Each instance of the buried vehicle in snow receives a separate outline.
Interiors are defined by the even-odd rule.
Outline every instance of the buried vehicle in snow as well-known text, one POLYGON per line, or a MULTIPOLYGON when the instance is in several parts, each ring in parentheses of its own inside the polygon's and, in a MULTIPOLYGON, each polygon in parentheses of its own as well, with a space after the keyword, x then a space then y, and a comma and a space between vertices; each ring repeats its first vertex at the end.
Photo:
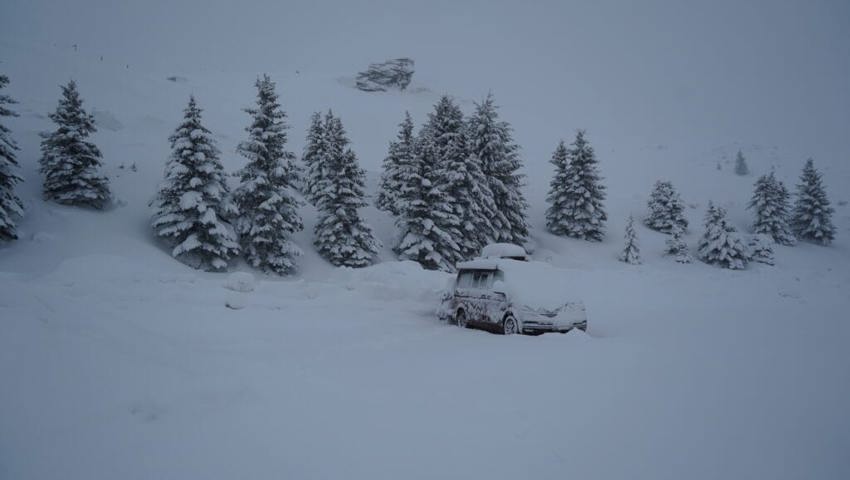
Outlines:
POLYGON ((564 272, 542 262, 530 261, 522 248, 514 245, 497 244, 486 247, 482 252, 482 257, 471 261, 459 263, 457 276, 450 288, 444 295, 439 313, 441 318, 462 327, 476 327, 502 334, 513 334, 520 333, 533 335, 548 332, 565 333, 575 328, 586 331, 587 319, 584 305, 580 302, 568 302, 565 297, 564 272))

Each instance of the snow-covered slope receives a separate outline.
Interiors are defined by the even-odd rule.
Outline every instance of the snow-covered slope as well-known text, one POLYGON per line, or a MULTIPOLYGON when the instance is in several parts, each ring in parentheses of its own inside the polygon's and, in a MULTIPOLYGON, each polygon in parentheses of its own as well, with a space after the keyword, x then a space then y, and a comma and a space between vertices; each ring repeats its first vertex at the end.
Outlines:
POLYGON ((25 212, 18 241, 0 248, 0 478, 763 478, 842 478, 850 475, 850 415, 848 293, 850 289, 850 108, 847 6, 834 3, 716 2, 685 6, 679 2, 595 2, 566 6, 554 1, 525 7, 495 2, 368 2, 260 2, 236 8, 229 2, 100 2, 12 2, 0 6, 0 72, 8 74, 21 117, 8 122, 20 144, 25 212), (534 257, 570 272, 570 290, 588 306, 589 333, 508 338, 441 325, 434 313, 446 275, 392 259, 395 230, 389 217, 369 206, 364 213, 384 244, 380 264, 363 270, 335 269, 316 255, 310 245, 315 211, 304 206, 305 231, 295 239, 305 251, 297 277, 265 277, 238 263, 233 270, 254 274, 258 283, 251 293, 225 289, 230 274, 199 273, 173 260, 151 237, 148 204, 161 179, 171 133, 191 92, 195 94, 218 141, 228 172, 243 165, 234 147, 243 138, 256 75, 271 74, 290 119, 290 149, 300 153, 311 112, 331 108, 342 119, 374 191, 378 167, 406 109, 420 125, 441 93, 455 94, 466 112, 491 89, 514 130, 526 164, 534 257), (683 266, 661 256, 665 237, 637 225, 644 263, 637 267, 617 262, 626 217, 640 217, 655 179, 670 179, 683 197, 692 229, 685 239, 694 246, 709 199, 727 208, 733 225, 745 230, 752 217, 744 208, 756 176, 773 168, 780 179, 793 186, 807 156, 814 156, 835 207, 836 241, 832 246, 777 247, 775 267, 756 265, 736 273, 697 263, 683 266), (106 213, 45 204, 40 198, 38 132, 48 129, 59 86, 73 77, 101 129, 95 136, 119 203, 106 213), (609 228, 605 242, 589 243, 558 238, 542 231, 552 149, 577 128, 587 128, 608 188, 609 228), (418 69, 408 93, 367 94, 351 88, 351 77, 370 62, 399 56, 414 57, 418 69), (741 148, 754 175, 733 175, 734 155, 741 148))

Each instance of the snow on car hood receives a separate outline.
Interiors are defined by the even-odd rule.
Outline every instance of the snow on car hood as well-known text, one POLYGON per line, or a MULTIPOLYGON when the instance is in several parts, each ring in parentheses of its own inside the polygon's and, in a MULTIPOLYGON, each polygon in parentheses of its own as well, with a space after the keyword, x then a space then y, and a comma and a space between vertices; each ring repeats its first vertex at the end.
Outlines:
POLYGON ((568 289, 570 273, 542 262, 501 259, 495 262, 498 268, 504 273, 503 280, 497 281, 494 285, 494 290, 504 292, 517 305, 525 306, 534 310, 556 311, 568 303, 581 301, 568 289))

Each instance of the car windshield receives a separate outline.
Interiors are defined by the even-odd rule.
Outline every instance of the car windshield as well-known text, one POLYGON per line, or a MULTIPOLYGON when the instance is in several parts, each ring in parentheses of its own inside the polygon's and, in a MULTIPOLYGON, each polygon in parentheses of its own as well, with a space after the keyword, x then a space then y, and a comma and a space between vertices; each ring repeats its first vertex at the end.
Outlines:
POLYGON ((489 270, 464 270, 459 273, 457 281, 457 288, 463 288, 488 289, 492 287, 496 272, 489 270))

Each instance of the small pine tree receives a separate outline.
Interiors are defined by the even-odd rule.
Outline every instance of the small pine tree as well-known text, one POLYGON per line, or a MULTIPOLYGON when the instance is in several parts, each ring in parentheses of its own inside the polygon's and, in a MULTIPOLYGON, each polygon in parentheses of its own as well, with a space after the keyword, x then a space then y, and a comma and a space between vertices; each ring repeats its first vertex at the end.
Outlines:
POLYGON ((498 108, 495 104, 492 94, 488 94, 484 101, 476 105, 476 109, 468 124, 469 149, 472 156, 480 163, 482 172, 492 193, 495 206, 494 216, 490 220, 495 230, 494 241, 511 243, 519 245, 524 244, 528 237, 528 226, 526 217, 527 203, 523 194, 524 175, 519 172, 522 166, 522 162, 518 154, 519 147, 514 143, 511 126, 498 118, 498 108))
POLYGON ((705 221, 705 231, 699 243, 698 250, 699 258, 706 263, 732 269, 745 269, 750 255, 748 249, 733 227, 727 223, 725 209, 709 204, 705 221))
POLYGON ((771 236, 766 234, 755 234, 750 236, 748 243, 750 254, 750 260, 770 265, 774 265, 774 253, 773 246, 774 242, 771 236))
POLYGON ((152 225, 157 236, 167 240, 173 246, 172 256, 190 265, 207 270, 224 270, 228 260, 240 252, 237 235, 228 220, 237 214, 238 210, 229 198, 229 193, 219 155, 210 131, 201 124, 201 110, 197 105, 194 97, 190 97, 188 105, 184 112, 184 119, 170 138, 172 153, 166 165, 165 177, 153 202, 154 210, 152 225))
POLYGON ((307 135, 306 143, 302 157, 302 162, 304 165, 304 179, 302 187, 302 192, 307 200, 315 205, 315 199, 317 186, 322 180, 324 176, 324 172, 320 168, 325 150, 324 127, 321 116, 317 111, 311 116, 311 123, 307 135))
POLYGON ((735 169, 735 173, 740 176, 744 176, 749 175, 750 171, 745 158, 741 151, 739 150, 736 156, 735 169))
POLYGON ((754 234, 767 234, 777 243, 784 245, 794 245, 796 241, 788 225, 788 220, 790 208, 789 201, 790 195, 782 182, 777 179, 772 171, 771 173, 760 177, 756 182, 752 198, 748 205, 748 209, 754 210, 756 218, 753 227, 754 234))
POLYGON ((691 263, 692 258, 687 245, 682 238, 684 232, 680 225, 674 224, 671 231, 671 236, 666 240, 664 253, 673 256, 678 263, 691 263))
POLYGON ((633 217, 630 215, 627 221, 625 232, 625 246, 619 257, 619 260, 626 263, 635 265, 641 263, 640 252, 636 233, 634 226, 633 217))
POLYGON ((684 215, 685 207, 679 195, 676 191, 672 183, 668 181, 657 181, 651 194, 648 203, 648 208, 649 212, 645 220, 645 224, 651 229, 670 234, 675 226, 680 227, 683 231, 687 231, 688 222, 684 215))
POLYGON ((94 144, 86 140, 96 129, 93 116, 87 113, 82 106, 82 101, 77 90, 76 84, 73 80, 61 88, 63 96, 60 100, 56 111, 49 116, 58 127, 54 132, 42 134, 43 139, 41 143, 42 156, 40 161, 44 182, 43 188, 45 198, 61 204, 83 206, 88 206, 98 209, 104 208, 109 201, 111 196, 107 178, 97 173, 101 166, 101 152, 94 144))
POLYGON ((443 231, 451 233, 455 242, 461 247, 461 260, 474 257, 480 252, 481 248, 498 236, 491 220, 497 215, 494 199, 478 160, 470 155, 466 135, 466 128, 461 110, 449 96, 443 96, 435 106, 434 112, 430 114, 425 130, 430 137, 429 143, 434 155, 435 165, 433 172, 433 184, 438 185, 447 202, 454 210, 453 216, 435 218, 438 225, 443 231))
POLYGON ((605 197, 605 188, 601 183, 601 178, 598 173, 597 160, 593 149, 585 138, 585 131, 579 130, 571 149, 567 150, 561 141, 551 161, 555 165, 556 171, 547 200, 551 204, 546 213, 548 230, 554 234, 594 241, 601 241, 604 235, 604 223, 608 219, 603 204, 605 197))
POLYGON ((278 102, 274 84, 267 74, 255 83, 258 90, 257 107, 244 110, 252 116, 251 125, 246 128, 250 138, 238 145, 238 152, 248 160, 248 164, 240 171, 241 184, 235 192, 235 199, 240 215, 234 226, 241 237, 242 250, 247 261, 256 268, 280 274, 292 273, 296 269, 295 258, 302 252, 291 240, 291 236, 304 228, 297 210, 298 202, 292 193, 295 165, 295 154, 285 150, 287 139, 286 116, 278 102))
POLYGON ((390 143, 388 154, 383 163, 383 172, 381 176, 376 204, 377 208, 388 212, 397 217, 401 214, 403 208, 400 203, 403 172, 411 164, 414 153, 414 127, 412 119, 409 113, 405 111, 405 118, 399 126, 400 130, 396 140, 390 143))
POLYGON ((396 222, 401 232, 398 243, 394 249, 399 258, 415 261, 427 269, 432 270, 454 271, 456 262, 462 258, 461 247, 455 240, 455 232, 446 232, 440 225, 455 225, 446 220, 457 218, 452 207, 438 185, 433 181, 434 175, 435 156, 433 142, 424 127, 414 143, 414 155, 410 168, 403 170, 400 176, 400 182, 403 186, 400 195, 402 211, 396 222))
POLYGON ((830 205, 822 180, 821 174, 815 169, 812 159, 808 159, 803 170, 800 183, 797 187, 797 196, 791 221, 792 227, 798 238, 827 245, 831 243, 835 235, 835 229, 831 217, 834 210, 830 205))
POLYGON ((366 206, 364 198, 365 172, 358 166, 355 154, 349 147, 349 141, 340 120, 329 112, 325 119, 325 132, 326 152, 320 159, 319 169, 327 173, 316 186, 315 202, 320 214, 315 229, 315 244, 320 254, 333 264, 338 266, 361 267, 371 265, 381 245, 373 236, 371 228, 363 221, 358 212, 359 208, 366 206))
MULTIPOLYGON (((11 136, 11 131, 0 122, 0 240, 7 241, 17 239, 17 222, 23 215, 23 205, 15 192, 15 185, 23 180, 14 172, 18 167, 15 151, 19 150, 17 144, 11 136)), ((6 106, 18 103, 7 95, 0 93, 0 121, 4 117, 16 117, 17 113, 6 106)), ((0 74, 0 91, 8 85, 9 81, 8 77, 0 74)))

